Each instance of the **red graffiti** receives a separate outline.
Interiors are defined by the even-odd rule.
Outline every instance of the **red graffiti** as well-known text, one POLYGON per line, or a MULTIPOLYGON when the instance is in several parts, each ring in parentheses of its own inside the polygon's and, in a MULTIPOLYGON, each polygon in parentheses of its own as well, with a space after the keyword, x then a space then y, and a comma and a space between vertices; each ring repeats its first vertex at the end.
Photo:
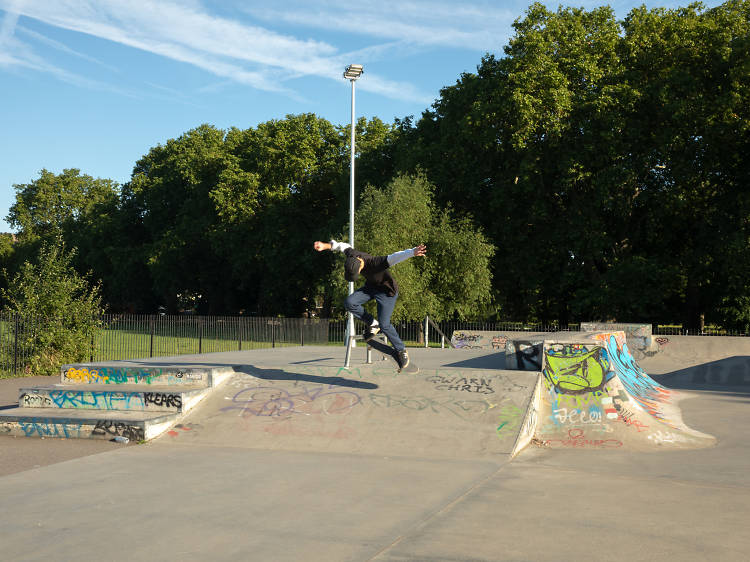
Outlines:
POLYGON ((567 439, 550 439, 544 441, 544 446, 556 448, 568 447, 577 448, 591 447, 598 448, 617 448, 623 445, 621 441, 613 439, 589 439, 585 438, 584 429, 569 429, 567 439))

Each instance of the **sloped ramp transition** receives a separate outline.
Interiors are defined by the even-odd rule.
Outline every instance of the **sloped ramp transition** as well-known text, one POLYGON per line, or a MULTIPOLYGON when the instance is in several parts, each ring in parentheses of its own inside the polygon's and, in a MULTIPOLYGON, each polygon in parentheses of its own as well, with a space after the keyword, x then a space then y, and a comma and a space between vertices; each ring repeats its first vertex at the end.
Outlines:
POLYGON ((538 381, 538 373, 486 369, 424 368, 416 375, 400 374, 384 362, 380 365, 356 365, 349 368, 292 364, 281 366, 258 364, 235 367, 236 373, 219 392, 210 397, 175 430, 160 437, 162 441, 187 444, 232 446, 261 449, 365 454, 386 456, 448 458, 510 457, 515 452, 538 381))
POLYGON ((712 446, 716 443, 715 437, 690 428, 684 423, 678 402, 692 395, 666 388, 654 381, 639 367, 629 350, 624 331, 615 331, 573 336, 565 338, 545 339, 543 346, 542 369, 540 377, 540 389, 530 407, 529 417, 534 420, 531 441, 537 445, 553 448, 577 448, 650 450, 664 448, 700 448, 712 446))

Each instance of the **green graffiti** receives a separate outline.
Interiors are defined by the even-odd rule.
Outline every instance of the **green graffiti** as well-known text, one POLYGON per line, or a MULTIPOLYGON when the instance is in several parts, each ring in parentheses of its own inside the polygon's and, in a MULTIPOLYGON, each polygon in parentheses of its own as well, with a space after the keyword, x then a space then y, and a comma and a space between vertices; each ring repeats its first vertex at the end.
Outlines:
POLYGON ((600 347, 591 351, 574 353, 551 353, 545 349, 545 367, 543 371, 546 378, 555 388, 558 392, 566 394, 577 394, 591 392, 601 389, 605 383, 608 370, 607 360, 602 356, 600 347))
POLYGON ((519 429, 523 412, 520 408, 512 404, 506 404, 499 410, 499 425, 496 430, 499 437, 503 437, 518 430, 519 429))

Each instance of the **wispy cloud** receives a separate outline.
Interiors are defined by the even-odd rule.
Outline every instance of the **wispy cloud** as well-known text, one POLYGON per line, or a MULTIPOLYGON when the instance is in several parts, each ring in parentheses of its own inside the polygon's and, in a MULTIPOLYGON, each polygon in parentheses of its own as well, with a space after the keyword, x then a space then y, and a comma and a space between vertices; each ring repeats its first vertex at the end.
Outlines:
POLYGON ((0 25, 0 48, 4 48, 13 36, 16 28, 19 17, 18 11, 10 10, 10 7, 14 7, 21 4, 17 2, 13 3, 9 3, 9 8, 0 25))
MULTIPOLYGON (((61 81, 80 87, 100 91, 108 91, 131 97, 138 97, 134 93, 97 80, 93 80, 50 63, 42 57, 36 54, 28 45, 17 39, 15 32, 23 29, 18 25, 19 13, 8 11, 0 24, 0 66, 8 68, 25 68, 49 74, 61 81)), ((21 2, 13 3, 14 8, 20 6, 21 2)))
POLYGON ((324 0, 316 2, 286 2, 281 6, 275 2, 269 5, 255 2, 242 8, 254 17, 265 22, 285 22, 294 25, 410 42, 414 44, 466 48, 481 51, 486 51, 500 48, 506 39, 504 34, 519 13, 514 9, 497 8, 497 2, 478 1, 468 2, 415 0, 411 1, 383 0, 376 2, 357 0, 324 0))
MULTIPOLYGON (((20 4, 6 0, 0 0, 0 7, 14 17, 13 27, 19 14, 59 28, 94 36, 192 65, 221 78, 262 90, 282 93, 294 98, 300 98, 289 84, 293 76, 312 75, 339 80, 347 55, 334 46, 323 41, 298 38, 246 23, 209 14, 196 2, 137 0, 44 0, 20 4)), ((423 102, 428 98, 409 83, 398 83, 371 74, 363 88, 389 97, 423 102)))
POLYGON ((36 41, 66 54, 71 55, 106 68, 114 72, 119 71, 116 67, 108 64, 96 58, 75 50, 60 42, 52 39, 25 27, 17 25, 16 30, 17 33, 28 37, 36 41))

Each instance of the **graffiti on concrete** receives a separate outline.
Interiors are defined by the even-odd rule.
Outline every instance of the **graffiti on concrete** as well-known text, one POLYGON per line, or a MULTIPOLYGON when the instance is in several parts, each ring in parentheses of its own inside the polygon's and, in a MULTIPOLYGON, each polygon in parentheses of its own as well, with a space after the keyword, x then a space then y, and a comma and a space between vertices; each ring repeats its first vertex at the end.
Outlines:
POLYGON ((123 368, 117 369, 104 367, 96 369, 69 367, 63 374, 63 381, 88 384, 114 384, 143 383, 150 384, 153 379, 157 377, 160 373, 133 368, 123 368))
POLYGON ((49 396, 42 394, 30 393, 22 393, 19 397, 20 406, 24 407, 35 408, 52 407, 54 404, 49 396))
POLYGON ((652 324, 646 324, 612 323, 600 322, 590 322, 586 323, 581 323, 580 327, 583 332, 611 332, 620 331, 625 333, 629 337, 649 338, 652 334, 652 324))
POLYGON ((567 438, 557 439, 550 439, 542 440, 542 445, 547 447, 558 448, 597 448, 601 449, 616 448, 622 447, 622 441, 614 439, 590 439, 586 437, 583 429, 576 428, 568 431, 567 438))
POLYGON ((600 390, 611 377, 606 353, 599 345, 590 350, 585 345, 575 344, 555 344, 544 349, 544 356, 545 360, 543 372, 546 380, 558 393, 567 394, 575 394, 588 393, 600 390))
POLYGON ((580 424, 598 424, 602 422, 602 410, 596 407, 591 407, 588 411, 577 409, 572 409, 562 408, 554 409, 552 414, 558 424, 571 424, 575 425, 580 424))
POLYGON ((427 378, 426 380, 434 384, 436 390, 455 391, 460 391, 481 394, 491 394, 495 392, 491 384, 491 379, 479 377, 477 378, 470 377, 446 376, 438 374, 427 378))
POLYGON ((555 391, 554 387, 549 387, 548 399, 553 408, 586 409, 593 406, 601 407, 602 403, 602 397, 605 393, 606 387, 601 390, 587 393, 571 394, 560 394, 555 391))
POLYGON ((110 367, 102 367, 94 368, 69 366, 63 373, 62 381, 81 384, 151 384, 158 381, 159 384, 178 384, 186 382, 197 382, 203 380, 204 376, 201 372, 190 372, 179 370, 166 372, 157 368, 122 367, 118 368, 110 367))
POLYGON ((140 441, 145 440, 145 428, 125 423, 109 420, 100 420, 96 425, 92 432, 92 436, 109 436, 116 437, 120 436, 125 437, 132 441, 140 441))
POLYGON ((452 343, 455 348, 472 349, 482 349, 483 345, 476 345, 482 341, 482 336, 478 334, 472 334, 459 331, 455 331, 452 336, 452 343))
POLYGON ((83 424, 78 422, 68 423, 60 421, 54 421, 43 418, 34 418, 27 420, 19 420, 18 424, 27 437, 48 437, 71 438, 77 438, 81 436, 83 424))
POLYGON ((611 336, 607 343, 607 351, 613 367, 617 372, 620 380, 629 396, 644 410, 662 422, 674 427, 671 421, 666 418, 663 406, 671 401, 672 392, 659 384, 648 376, 636 363, 629 351, 626 342, 619 345, 615 337, 611 336))
POLYGON ((630 410, 626 408, 621 406, 618 411, 618 416, 620 420, 628 426, 637 429, 638 434, 647 430, 649 426, 642 423, 640 420, 636 419, 635 413, 630 410))
POLYGON ((666 443, 672 444, 686 441, 685 437, 679 434, 673 432, 665 431, 663 432, 659 430, 648 435, 648 439, 656 444, 660 445, 666 443))
POLYGON ((506 336, 497 335, 499 336, 493 336, 491 341, 491 345, 493 350, 505 350, 508 339, 506 336))
POLYGON ((327 387, 322 385, 312 390, 305 387, 291 391, 282 388, 268 387, 260 387, 246 388, 236 393, 232 400, 232 405, 222 409, 222 411, 238 411, 240 416, 245 417, 253 416, 260 417, 285 417, 294 415, 335 414, 345 414, 362 402, 361 396, 353 391, 336 389, 333 385, 327 387))
POLYGON ((513 404, 505 404, 499 411, 498 425, 496 429, 497 435, 502 438, 511 435, 515 435, 519 430, 524 412, 518 407, 513 404))
POLYGON ((419 396, 408 397, 396 395, 370 393, 371 403, 375 406, 386 408, 402 408, 410 410, 439 414, 448 413, 463 420, 483 414, 497 405, 485 400, 458 400, 452 397, 437 399, 431 397, 419 396))
POLYGON ((58 390, 60 391, 49 391, 49 397, 56 407, 61 408, 84 409, 120 410, 137 409, 143 409, 144 405, 144 400, 141 393, 133 392, 101 392, 58 390))
POLYGON ((166 433, 171 437, 176 437, 180 435, 180 432, 190 432, 190 431, 202 429, 203 425, 194 423, 189 423, 183 424, 181 423, 176 425, 170 430, 166 433))
POLYGON ((180 394, 153 392, 146 392, 144 395, 144 402, 147 406, 150 404, 161 407, 168 408, 173 408, 179 410, 182 408, 182 398, 180 394))

